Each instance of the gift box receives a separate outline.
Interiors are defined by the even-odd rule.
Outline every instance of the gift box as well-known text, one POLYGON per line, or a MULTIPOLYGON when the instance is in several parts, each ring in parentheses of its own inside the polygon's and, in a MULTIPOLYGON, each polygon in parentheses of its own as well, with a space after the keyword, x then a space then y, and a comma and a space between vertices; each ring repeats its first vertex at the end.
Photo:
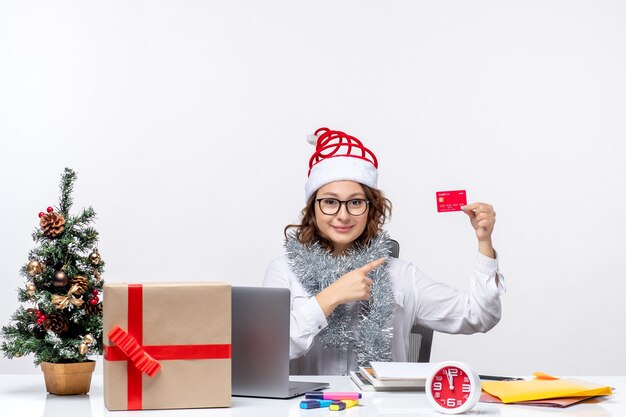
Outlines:
POLYGON ((104 398, 106 407, 110 410, 129 410, 218 407, 229 407, 231 403, 231 289, 229 284, 216 282, 199 283, 148 283, 142 284, 108 283, 104 286, 103 336, 104 352, 104 398))

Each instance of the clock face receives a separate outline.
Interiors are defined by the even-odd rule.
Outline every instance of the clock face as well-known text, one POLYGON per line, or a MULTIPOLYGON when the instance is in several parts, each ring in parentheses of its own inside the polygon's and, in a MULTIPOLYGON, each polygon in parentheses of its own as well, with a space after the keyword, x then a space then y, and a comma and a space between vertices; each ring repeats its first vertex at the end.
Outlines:
POLYGON ((473 386, 473 379, 464 370, 456 366, 442 366, 433 374, 431 383, 426 389, 430 390, 429 394, 436 403, 441 407, 445 409, 456 409, 466 404, 471 398, 474 391, 479 388, 473 386))

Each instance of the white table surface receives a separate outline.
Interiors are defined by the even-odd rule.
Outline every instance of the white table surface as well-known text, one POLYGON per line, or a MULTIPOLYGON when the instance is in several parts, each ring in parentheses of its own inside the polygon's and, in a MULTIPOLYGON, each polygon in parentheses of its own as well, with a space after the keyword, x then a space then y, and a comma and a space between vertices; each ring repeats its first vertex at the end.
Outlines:
MULTIPOLYGON (((338 412, 332 412, 327 409, 301 410, 298 403, 304 398, 300 397, 289 400, 279 400, 233 397, 232 408, 210 409, 124 411, 109 412, 104 406, 102 376, 94 373, 90 394, 82 396, 57 396, 46 393, 42 375, 6 375, 0 375, 0 416, 21 417, 39 416, 53 417, 140 416, 188 416, 231 417, 372 417, 398 417, 443 416, 430 408, 423 392, 365 392, 361 401, 361 406, 338 412)), ((577 377, 589 381, 612 386, 616 389, 612 396, 597 398, 564 409, 480 403, 465 415, 481 415, 511 417, 541 417, 556 416, 579 417, 626 417, 626 402, 619 394, 626 391, 626 377, 606 377, 577 377)), ((304 380, 329 382, 331 391, 359 391, 347 377, 309 377, 298 378, 304 380)))

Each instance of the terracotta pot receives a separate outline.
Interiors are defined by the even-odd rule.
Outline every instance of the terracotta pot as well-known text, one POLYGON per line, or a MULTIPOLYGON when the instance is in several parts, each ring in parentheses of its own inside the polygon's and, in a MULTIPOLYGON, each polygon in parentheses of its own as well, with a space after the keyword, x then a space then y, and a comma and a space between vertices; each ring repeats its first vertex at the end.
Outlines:
POLYGON ((89 392, 92 374, 95 368, 95 361, 88 361, 77 363, 55 363, 41 362, 41 368, 45 379, 46 389, 49 393, 59 395, 65 395, 86 394, 89 392))

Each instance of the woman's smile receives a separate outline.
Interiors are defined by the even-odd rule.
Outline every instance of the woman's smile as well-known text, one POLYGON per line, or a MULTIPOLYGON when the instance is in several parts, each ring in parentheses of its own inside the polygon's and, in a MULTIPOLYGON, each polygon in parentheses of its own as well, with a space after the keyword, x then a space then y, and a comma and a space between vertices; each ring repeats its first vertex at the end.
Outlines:
POLYGON ((331 226, 333 229, 339 233, 347 233, 351 231, 351 229, 355 226, 331 226))

